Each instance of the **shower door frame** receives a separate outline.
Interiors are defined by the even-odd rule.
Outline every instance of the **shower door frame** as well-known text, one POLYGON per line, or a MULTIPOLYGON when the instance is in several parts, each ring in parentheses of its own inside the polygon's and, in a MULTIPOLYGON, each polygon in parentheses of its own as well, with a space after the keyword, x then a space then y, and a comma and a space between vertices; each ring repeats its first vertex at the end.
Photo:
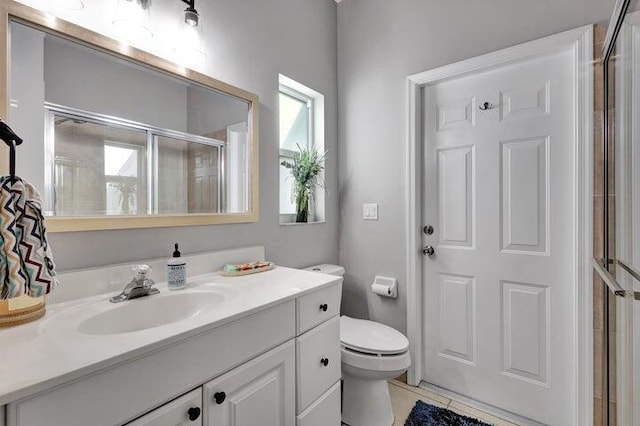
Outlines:
MULTIPOLYGON (((632 167, 638 163, 637 141, 640 130, 640 123, 633 120, 633 114, 640 108, 640 97, 637 89, 629 91, 633 84, 633 66, 640 62, 640 48, 632 42, 637 39, 640 25, 640 11, 627 13, 630 0, 619 0, 617 4, 608 29, 607 42, 603 48, 603 52, 615 57, 615 84, 612 88, 609 80, 603 74, 603 90, 608 98, 610 91, 615 93, 614 115, 613 120, 615 131, 603 135, 602 150, 607 153, 612 139, 615 150, 615 228, 610 230, 603 218, 603 227, 606 231, 603 237, 605 257, 604 264, 611 264, 616 271, 615 276, 609 276, 622 290, 612 295, 609 288, 604 288, 607 298, 616 297, 616 338, 613 343, 616 347, 616 417, 618 425, 633 425, 640 417, 640 412, 634 409, 639 398, 640 389, 634 389, 639 372, 634 356, 636 326, 634 315, 635 303, 634 283, 639 279, 630 273, 624 273, 625 269, 637 265, 640 255, 637 245, 637 238, 633 233, 633 214, 640 201, 640 191, 633 185, 639 172, 632 167), (609 233, 615 233, 615 255, 611 256, 608 249, 609 233)), ((608 331, 610 314, 605 317, 605 346, 603 350, 607 366, 602 368, 606 375, 603 397, 603 415, 610 416, 608 404, 611 384, 608 379, 609 370, 608 348, 611 343, 608 331)), ((603 188, 606 198, 609 193, 609 174, 603 174, 603 188)), ((602 205, 607 219, 611 213, 607 204, 602 205)), ((612 119, 604 108, 603 121, 612 119)), ((605 313, 609 305, 605 304, 605 313)))
POLYGON ((422 333, 423 304, 422 300, 422 193, 422 124, 421 111, 422 87, 449 79, 484 71, 548 54, 569 49, 573 52, 575 65, 574 70, 575 143, 574 174, 575 226, 573 230, 575 254, 573 265, 574 272, 573 289, 575 295, 574 340, 576 391, 573 417, 576 425, 589 425, 593 423, 593 304, 592 286, 593 199, 593 25, 588 25, 571 30, 420 73, 408 76, 406 80, 406 187, 405 199, 406 215, 405 226, 406 248, 407 306, 407 332, 410 343, 409 350, 413 361, 407 376, 409 385, 418 386, 422 379, 422 360, 423 356, 422 333))

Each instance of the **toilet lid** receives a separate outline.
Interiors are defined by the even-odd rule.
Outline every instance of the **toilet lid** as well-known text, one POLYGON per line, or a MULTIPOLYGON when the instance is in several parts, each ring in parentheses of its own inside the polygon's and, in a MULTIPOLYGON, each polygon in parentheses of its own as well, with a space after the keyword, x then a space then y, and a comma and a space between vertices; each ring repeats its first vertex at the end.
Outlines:
POLYGON ((340 332, 342 345, 348 348, 361 352, 379 355, 387 355, 398 354, 406 352, 409 345, 409 341, 403 334, 388 326, 376 322, 351 318, 343 315, 340 319, 340 332))

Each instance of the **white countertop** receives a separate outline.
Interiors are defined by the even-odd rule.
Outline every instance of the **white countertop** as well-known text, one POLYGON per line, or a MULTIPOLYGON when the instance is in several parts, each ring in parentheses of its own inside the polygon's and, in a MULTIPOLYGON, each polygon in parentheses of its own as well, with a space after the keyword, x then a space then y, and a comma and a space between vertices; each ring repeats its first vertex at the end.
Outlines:
POLYGON ((216 273, 190 277, 188 287, 178 293, 214 292, 224 295, 225 301, 213 309, 201 312, 187 319, 154 328, 113 335, 85 335, 77 331, 78 324, 90 316, 116 308, 125 304, 135 304, 143 309, 146 300, 156 297, 167 297, 178 292, 169 292, 164 284, 159 284, 160 294, 115 304, 107 300, 114 294, 105 294, 48 306, 45 317, 33 323, 6 329, 0 329, 0 345, 3 361, 0 365, 0 406, 17 400, 34 393, 43 391, 95 372, 152 352, 176 342, 207 331, 275 305, 294 299, 305 294, 342 281, 341 277, 281 267, 269 271, 240 277, 223 277, 216 273))

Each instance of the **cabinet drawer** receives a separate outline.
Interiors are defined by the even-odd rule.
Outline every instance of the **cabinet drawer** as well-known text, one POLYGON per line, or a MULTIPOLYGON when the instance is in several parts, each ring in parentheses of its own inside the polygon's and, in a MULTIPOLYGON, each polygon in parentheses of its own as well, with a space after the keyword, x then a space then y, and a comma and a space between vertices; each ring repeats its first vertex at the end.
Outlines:
POLYGON ((295 422, 295 406, 294 402, 295 394, 295 347, 292 340, 204 385, 204 395, 205 425, 211 426, 293 426, 295 422))
POLYGON ((173 401, 162 406, 153 411, 130 423, 126 426, 173 426, 177 425, 194 426, 202 426, 203 422, 202 407, 202 388, 200 387, 182 396, 173 401))
POLYGON ((297 403, 297 413, 301 413, 314 401, 331 387, 340 377, 341 368, 340 343, 339 317, 335 316, 327 322, 304 334, 296 339, 297 403))
POLYGON ((341 426, 341 382, 338 381, 323 395, 310 406, 301 414, 297 418, 297 426, 341 426))
POLYGON ((334 316, 339 315, 342 289, 342 284, 337 284, 301 297, 296 300, 297 335, 300 335, 323 322, 334 316))

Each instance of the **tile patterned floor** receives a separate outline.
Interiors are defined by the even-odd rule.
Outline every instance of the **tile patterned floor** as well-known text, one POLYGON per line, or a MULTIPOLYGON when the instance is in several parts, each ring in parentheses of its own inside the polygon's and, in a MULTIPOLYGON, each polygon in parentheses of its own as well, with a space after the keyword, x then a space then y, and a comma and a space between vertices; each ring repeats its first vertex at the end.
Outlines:
POLYGON ((406 419, 417 400, 421 400, 429 404, 449 409, 459 414, 475 418, 495 426, 518 426, 513 423, 504 420, 487 413, 450 399, 436 393, 411 386, 396 380, 389 381, 389 387, 395 421, 393 426, 403 426, 406 419))
POLYGON ((421 400, 427 403, 437 406, 447 408, 459 414, 475 418, 495 426, 518 426, 513 423, 507 421, 482 411, 445 397, 436 393, 411 386, 396 380, 389 381, 389 387, 395 419, 394 426, 403 426, 406 419, 417 400, 421 400))

